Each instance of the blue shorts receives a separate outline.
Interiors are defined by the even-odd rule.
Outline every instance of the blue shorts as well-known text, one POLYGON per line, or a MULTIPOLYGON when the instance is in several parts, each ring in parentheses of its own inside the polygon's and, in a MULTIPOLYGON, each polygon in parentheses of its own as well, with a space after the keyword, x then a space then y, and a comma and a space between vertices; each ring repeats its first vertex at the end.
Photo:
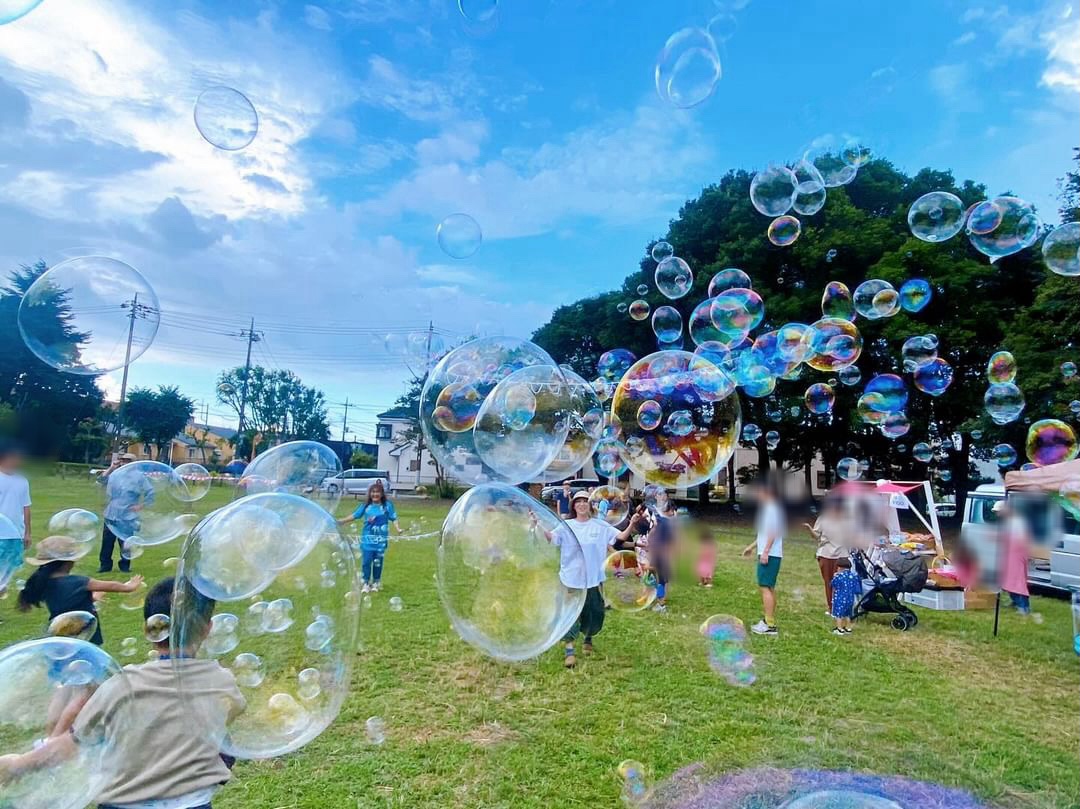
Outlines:
POLYGON ((23 566, 23 538, 9 539, 11 538, 0 539, 0 590, 5 589, 14 575, 23 566))

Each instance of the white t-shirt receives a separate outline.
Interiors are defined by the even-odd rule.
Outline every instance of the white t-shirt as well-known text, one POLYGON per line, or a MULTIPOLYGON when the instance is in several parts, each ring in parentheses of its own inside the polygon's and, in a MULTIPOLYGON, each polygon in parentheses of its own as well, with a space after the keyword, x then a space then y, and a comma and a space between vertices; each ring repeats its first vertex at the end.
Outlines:
MULTIPOLYGON (((0 514, 8 518, 15 526, 19 533, 17 538, 22 539, 25 533, 24 508, 31 505, 30 493, 28 481, 20 475, 0 472, 0 514)), ((0 537, 8 539, 16 537, 0 537)))
POLYGON ((782 508, 776 503, 770 500, 758 511, 757 520, 757 551, 759 556, 764 552, 769 537, 776 537, 769 551, 769 555, 775 557, 783 557, 783 549, 784 518, 782 508))
POLYGON ((598 586, 604 581, 604 563, 619 532, 615 528, 604 521, 594 518, 584 522, 574 519, 567 520, 566 524, 577 539, 577 543, 567 542, 560 542, 560 578, 567 587, 586 588, 598 586))

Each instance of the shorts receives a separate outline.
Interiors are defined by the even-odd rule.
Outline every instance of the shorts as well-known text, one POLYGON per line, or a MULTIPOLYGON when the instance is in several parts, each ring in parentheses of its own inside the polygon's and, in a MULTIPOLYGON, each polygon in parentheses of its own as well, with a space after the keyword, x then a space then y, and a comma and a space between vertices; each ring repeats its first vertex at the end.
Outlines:
POLYGON ((23 564, 23 538, 0 539, 0 590, 5 589, 14 575, 23 564))
POLYGON ((765 564, 758 562, 756 574, 758 586, 763 587, 774 588, 776 584, 781 565, 782 557, 774 556, 770 556, 768 562, 765 564))

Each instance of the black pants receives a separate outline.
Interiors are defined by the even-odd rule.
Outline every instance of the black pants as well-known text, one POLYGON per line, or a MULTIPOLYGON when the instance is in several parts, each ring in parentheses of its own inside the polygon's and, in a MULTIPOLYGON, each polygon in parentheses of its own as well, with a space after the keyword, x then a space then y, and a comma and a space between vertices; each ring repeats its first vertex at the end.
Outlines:
POLYGON ((113 567, 113 561, 114 545, 119 545, 121 554, 118 567, 121 572, 128 572, 130 569, 130 560, 123 556, 123 549, 124 545, 122 540, 118 538, 106 524, 103 528, 101 546, 99 557, 99 566, 102 571, 111 571, 113 567))
POLYGON ((574 641, 579 633, 583 633, 587 642, 591 640, 593 636, 601 631, 605 616, 605 605, 600 586, 587 588, 585 601, 581 612, 578 618, 564 637, 564 642, 570 643, 574 641))

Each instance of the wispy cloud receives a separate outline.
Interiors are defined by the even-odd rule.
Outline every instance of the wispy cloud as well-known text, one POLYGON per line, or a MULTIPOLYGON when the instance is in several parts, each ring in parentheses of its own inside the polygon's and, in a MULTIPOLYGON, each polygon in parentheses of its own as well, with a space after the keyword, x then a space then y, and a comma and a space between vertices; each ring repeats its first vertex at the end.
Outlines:
POLYGON ((973 31, 967 31, 952 41, 953 46, 962 46, 973 42, 977 36, 973 31))

